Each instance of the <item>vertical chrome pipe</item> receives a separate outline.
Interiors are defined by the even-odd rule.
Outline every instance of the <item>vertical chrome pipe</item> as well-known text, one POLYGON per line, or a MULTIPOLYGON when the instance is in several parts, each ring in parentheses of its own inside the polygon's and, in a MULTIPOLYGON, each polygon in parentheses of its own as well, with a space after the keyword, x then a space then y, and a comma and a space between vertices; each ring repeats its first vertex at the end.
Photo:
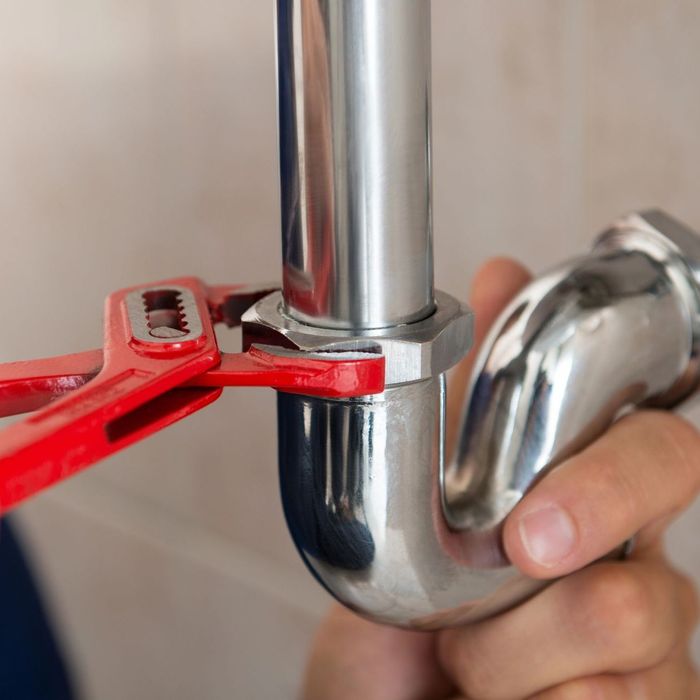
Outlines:
POLYGON ((353 330, 390 327, 424 318, 434 310, 430 161, 430 0, 277 0, 277 35, 284 300, 288 314, 309 325, 353 330))

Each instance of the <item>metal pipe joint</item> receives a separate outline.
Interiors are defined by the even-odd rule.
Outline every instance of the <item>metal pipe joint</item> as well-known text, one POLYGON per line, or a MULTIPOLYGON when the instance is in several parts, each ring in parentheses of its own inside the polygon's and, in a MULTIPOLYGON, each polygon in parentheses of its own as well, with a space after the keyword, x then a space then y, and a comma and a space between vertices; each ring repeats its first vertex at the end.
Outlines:
POLYGON ((372 619, 409 627, 432 628, 478 620, 517 604, 545 584, 525 578, 506 560, 500 540, 503 520, 535 480, 592 440, 626 408, 645 403, 672 407, 698 386, 700 352, 700 241, 690 230, 658 211, 624 217, 599 239, 590 254, 543 275, 521 292, 498 320, 480 352, 465 405, 455 459, 445 460, 445 371, 465 355, 472 340, 472 314, 458 301, 433 289, 430 135, 430 1, 418 0, 277 0, 277 28, 283 269, 283 292, 263 299, 243 316, 244 344, 273 344, 314 352, 358 351, 382 353, 386 357, 387 387, 380 395, 341 400, 278 393, 280 483, 284 509, 294 541, 312 573, 338 600, 372 619))

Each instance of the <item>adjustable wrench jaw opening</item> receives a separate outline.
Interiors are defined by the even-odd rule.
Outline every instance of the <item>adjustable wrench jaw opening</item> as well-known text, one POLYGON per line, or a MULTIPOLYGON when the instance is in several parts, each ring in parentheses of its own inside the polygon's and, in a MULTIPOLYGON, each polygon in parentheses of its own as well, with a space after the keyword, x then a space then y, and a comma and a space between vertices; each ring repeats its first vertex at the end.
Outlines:
POLYGON ((206 287, 198 278, 188 277, 127 289, 111 294, 106 303, 103 349, 68 356, 0 365, 0 416, 37 411, 0 432, 0 514, 34 493, 158 431, 212 403, 226 386, 270 386, 312 395, 351 396, 381 391, 384 385, 384 358, 378 355, 313 355, 257 346, 240 353, 220 353, 214 330, 215 321, 237 326, 244 306, 269 293, 269 286, 248 287, 244 285, 206 287))

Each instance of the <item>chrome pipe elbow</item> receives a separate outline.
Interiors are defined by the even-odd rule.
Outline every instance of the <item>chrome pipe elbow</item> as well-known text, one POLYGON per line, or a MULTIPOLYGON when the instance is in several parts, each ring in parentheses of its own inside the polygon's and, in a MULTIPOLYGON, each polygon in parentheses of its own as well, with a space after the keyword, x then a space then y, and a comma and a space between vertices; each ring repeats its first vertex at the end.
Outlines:
POLYGON ((312 573, 338 600, 372 619, 413 628, 435 628, 480 619, 515 605, 544 584, 522 577, 506 560, 500 540, 502 522, 535 479, 592 440, 626 407, 650 402, 669 407, 693 390, 698 376, 700 245, 691 232, 658 212, 627 217, 602 236, 589 255, 546 274, 522 292, 497 323, 480 356, 467 400, 455 459, 445 466, 445 372, 465 354, 471 343, 471 315, 463 305, 433 288, 431 165, 430 0, 276 0, 283 292, 264 299, 243 316, 244 344, 276 344, 301 350, 382 352, 386 361, 386 390, 380 395, 342 400, 278 394, 279 462, 283 506, 294 541, 312 573))
POLYGON ((461 425, 457 454, 445 473, 444 508, 450 527, 485 532, 497 527, 535 479, 592 441, 625 409, 644 404, 671 407, 694 389, 698 378, 698 288, 693 269, 700 247, 696 235, 663 213, 652 211, 625 217, 600 237, 589 255, 561 266, 529 284, 506 308, 491 331, 477 360, 461 425))
MULTIPOLYGON (((290 531, 305 562, 324 587, 344 604, 372 619, 406 627, 430 629, 478 620, 512 607, 545 585, 522 576, 506 559, 499 539, 504 518, 536 479, 591 441, 628 407, 646 404, 672 406, 693 391, 698 381, 700 243, 691 231, 657 211, 623 218, 600 238, 589 255, 564 265, 532 282, 501 315, 481 352, 466 401, 456 458, 445 467, 445 362, 432 374, 393 384, 381 395, 342 401, 278 394, 281 494, 290 531)), ((265 326, 266 309, 248 314, 249 332, 265 326)), ((467 342, 466 314, 454 313, 461 321, 461 342, 467 342)), ((375 331, 364 342, 384 342, 375 331)))

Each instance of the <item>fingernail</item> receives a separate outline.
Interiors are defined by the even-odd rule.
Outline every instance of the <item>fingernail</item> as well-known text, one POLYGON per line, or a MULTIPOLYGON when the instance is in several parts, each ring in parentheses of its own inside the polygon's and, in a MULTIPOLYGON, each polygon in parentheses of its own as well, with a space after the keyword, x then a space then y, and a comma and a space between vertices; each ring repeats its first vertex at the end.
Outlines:
POLYGON ((566 558, 574 549, 577 538, 576 526, 569 514, 558 506, 549 506, 530 513, 522 517, 519 524, 520 536, 530 558, 539 565, 550 568, 556 565, 566 558))

